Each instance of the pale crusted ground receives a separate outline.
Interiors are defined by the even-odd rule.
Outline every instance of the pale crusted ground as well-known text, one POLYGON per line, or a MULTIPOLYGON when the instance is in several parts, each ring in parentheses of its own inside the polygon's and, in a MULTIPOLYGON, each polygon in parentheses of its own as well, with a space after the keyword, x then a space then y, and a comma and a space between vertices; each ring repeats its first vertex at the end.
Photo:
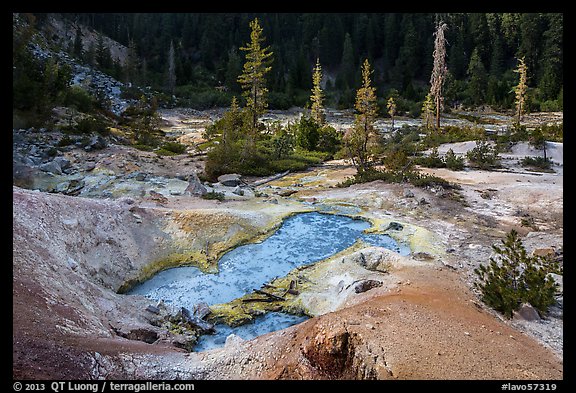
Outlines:
MULTIPOLYGON (((334 186, 355 172, 347 163, 334 161, 304 173, 292 174, 258 188, 270 196, 246 201, 209 201, 185 195, 168 195, 166 203, 160 204, 140 195, 129 195, 133 202, 127 204, 126 199, 96 200, 13 189, 14 226, 13 243, 13 378, 86 378, 299 379, 356 378, 400 379, 563 379, 562 309, 542 321, 507 321, 481 304, 471 287, 474 280, 473 269, 491 257, 491 245, 499 242, 510 228, 520 231, 529 252, 537 248, 563 249, 563 171, 557 166, 554 173, 533 173, 519 167, 513 156, 505 161, 507 172, 423 170, 459 184, 465 204, 447 197, 441 190, 423 190, 411 186, 376 182, 338 189, 334 186), (394 221, 424 229, 411 239, 415 250, 428 251, 430 258, 407 258, 414 263, 396 266, 387 276, 386 285, 333 302, 330 312, 293 327, 245 342, 231 338, 225 348, 198 354, 181 351, 165 343, 149 344, 116 336, 113 327, 144 326, 149 323, 142 299, 115 294, 122 281, 147 263, 175 249, 172 241, 179 236, 209 236, 210 230, 191 229, 178 232, 173 224, 180 211, 222 212, 227 220, 206 220, 205 226, 228 225, 236 220, 256 237, 258 227, 272 227, 289 212, 327 207, 351 210, 379 224, 394 221), (288 198, 279 195, 286 188, 297 191, 288 198)), ((184 156, 156 159, 151 155, 114 146, 98 153, 97 163, 118 172, 131 165, 145 172, 161 175, 200 169, 201 163, 184 156)), ((562 156, 556 155, 554 162, 563 164, 562 156)))

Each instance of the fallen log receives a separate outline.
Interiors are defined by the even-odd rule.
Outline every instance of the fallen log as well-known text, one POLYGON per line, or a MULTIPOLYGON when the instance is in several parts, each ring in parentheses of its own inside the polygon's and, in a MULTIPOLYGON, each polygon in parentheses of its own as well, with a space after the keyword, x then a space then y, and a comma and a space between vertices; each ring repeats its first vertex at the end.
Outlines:
POLYGON ((243 304, 244 303, 257 302, 271 302, 275 301, 274 299, 270 298, 245 298, 247 299, 242 299, 243 304))
POLYGON ((288 170, 286 171, 268 178, 253 182, 253 183, 248 186, 253 187, 254 187, 262 185, 267 183, 281 178, 289 174, 291 172, 288 170))
POLYGON ((255 293, 267 296, 272 299, 279 301, 285 301, 285 298, 272 294, 268 292, 256 289, 252 289, 255 293))

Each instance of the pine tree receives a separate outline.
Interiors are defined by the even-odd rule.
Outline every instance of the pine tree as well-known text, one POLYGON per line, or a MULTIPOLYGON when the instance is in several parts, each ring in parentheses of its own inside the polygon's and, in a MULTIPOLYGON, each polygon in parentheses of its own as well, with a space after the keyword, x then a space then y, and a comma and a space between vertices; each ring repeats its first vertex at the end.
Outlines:
POLYGON ((477 47, 472 53, 467 73, 469 78, 468 88, 470 97, 473 104, 479 105, 485 102, 486 93, 488 80, 486 70, 483 64, 477 47))
POLYGON ((338 76, 338 85, 342 88, 348 88, 352 86, 354 82, 354 71, 355 67, 354 52, 351 37, 349 33, 346 33, 344 40, 342 54, 340 69, 338 76))
POLYGON ((520 59, 518 59, 518 67, 513 71, 519 74, 519 80, 518 84, 514 89, 515 94, 516 112, 516 121, 519 125, 523 115, 525 111, 526 95, 527 87, 527 67, 523 58, 520 59))
POLYGON ((311 108, 311 115, 313 120, 320 126, 324 125, 325 121, 325 115, 323 105, 323 101, 324 95, 321 87, 322 73, 321 65, 318 57, 317 60, 312 77, 313 81, 312 95, 310 99, 312 103, 311 108))
POLYGON ((238 77, 238 81, 244 90, 243 94, 246 98, 246 108, 250 112, 252 120, 251 128, 251 132, 255 134, 257 127, 258 117, 264 113, 267 107, 267 100, 266 75, 270 70, 271 57, 273 53, 269 51, 269 47, 261 47, 264 40, 262 34, 263 30, 259 23, 258 17, 249 23, 251 29, 250 42, 245 47, 241 47, 240 50, 247 52, 242 74, 238 77))
POLYGON ((354 125, 352 129, 347 132, 344 138, 344 141, 350 157, 359 172, 364 172, 369 168, 368 153, 368 144, 375 132, 374 125, 378 109, 375 88, 371 86, 371 79, 370 77, 372 72, 369 61, 366 59, 363 64, 362 69, 362 87, 357 90, 355 108, 356 112, 354 125))
POLYGON ((137 77, 139 62, 135 42, 131 39, 129 43, 127 56, 126 60, 125 71, 125 81, 128 83, 135 83, 138 78, 137 77))
POLYGON ((426 129, 430 129, 432 124, 434 109, 434 102, 430 93, 428 93, 423 103, 422 109, 421 113, 422 111, 423 124, 426 129))
POLYGON ((236 92, 240 92, 241 90, 238 84, 237 79, 238 75, 242 72, 242 62, 240 57, 235 49, 229 51, 227 64, 224 77, 225 81, 224 82, 229 91, 236 92))
POLYGON ((446 78, 447 73, 446 60, 446 47, 445 49, 446 40, 444 36, 447 26, 444 22, 440 21, 437 26, 435 34, 435 45, 433 54, 434 64, 430 82, 431 86, 430 91, 431 96, 433 97, 436 109, 436 128, 440 129, 440 113, 443 107, 443 103, 442 88, 446 78))
POLYGON ((73 47, 73 54, 79 58, 83 57, 82 56, 83 49, 82 40, 82 35, 81 30, 78 26, 76 29, 74 42, 73 47))
POLYGON ((550 306, 556 303, 555 296, 557 285, 548 273, 562 273, 559 264, 544 257, 528 255, 516 231, 512 229, 507 235, 505 240, 502 240, 503 247, 493 246, 493 251, 497 254, 496 258, 491 257, 489 265, 481 265, 474 271, 480 279, 473 285, 482 292, 482 301, 508 317, 512 317, 513 311, 518 309, 521 304, 525 302, 530 304, 542 314, 546 314, 550 306))
POLYGON ((109 48, 104 42, 103 36, 99 35, 98 37, 96 51, 96 59, 101 69, 107 69, 111 68, 113 64, 112 62, 111 53, 109 48))

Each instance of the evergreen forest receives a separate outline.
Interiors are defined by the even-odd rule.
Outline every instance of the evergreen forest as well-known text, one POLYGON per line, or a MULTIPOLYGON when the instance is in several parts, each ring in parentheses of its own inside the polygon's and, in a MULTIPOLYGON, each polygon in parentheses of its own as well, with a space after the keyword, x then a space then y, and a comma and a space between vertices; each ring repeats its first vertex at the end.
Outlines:
MULTIPOLYGON (((445 108, 489 106, 497 110, 505 110, 514 108, 514 94, 509 93, 518 82, 514 70, 520 57, 526 60, 529 95, 526 109, 530 111, 562 110, 563 80, 563 14, 558 13, 183 13, 69 13, 63 15, 67 20, 80 23, 104 34, 128 48, 128 60, 121 64, 102 48, 82 49, 80 33, 69 49, 80 59, 107 72, 120 80, 151 88, 177 98, 179 105, 203 109, 217 106, 228 107, 233 96, 239 96, 242 89, 238 81, 245 59, 240 47, 249 40, 251 19, 259 18, 266 44, 272 54, 271 70, 267 77, 270 109, 286 109, 292 106, 306 107, 312 86, 312 72, 317 59, 322 66, 324 78, 322 82, 326 106, 336 108, 353 108, 356 91, 362 80, 361 67, 363 59, 368 59, 374 70, 373 79, 380 109, 385 108, 387 98, 394 94, 397 98, 398 112, 418 117, 428 90, 433 63, 434 29, 440 19, 446 24, 446 58, 448 73, 444 89, 445 108)), ((35 14, 37 25, 42 23, 48 14, 35 14)))

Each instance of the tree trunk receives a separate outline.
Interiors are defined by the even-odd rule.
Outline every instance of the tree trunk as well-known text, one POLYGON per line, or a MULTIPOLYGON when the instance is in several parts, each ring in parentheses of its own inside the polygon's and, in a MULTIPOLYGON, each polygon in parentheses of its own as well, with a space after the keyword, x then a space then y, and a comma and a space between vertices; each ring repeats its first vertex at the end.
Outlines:
POLYGON ((436 128, 439 129, 440 129, 440 104, 439 99, 437 99, 436 106, 436 128))

